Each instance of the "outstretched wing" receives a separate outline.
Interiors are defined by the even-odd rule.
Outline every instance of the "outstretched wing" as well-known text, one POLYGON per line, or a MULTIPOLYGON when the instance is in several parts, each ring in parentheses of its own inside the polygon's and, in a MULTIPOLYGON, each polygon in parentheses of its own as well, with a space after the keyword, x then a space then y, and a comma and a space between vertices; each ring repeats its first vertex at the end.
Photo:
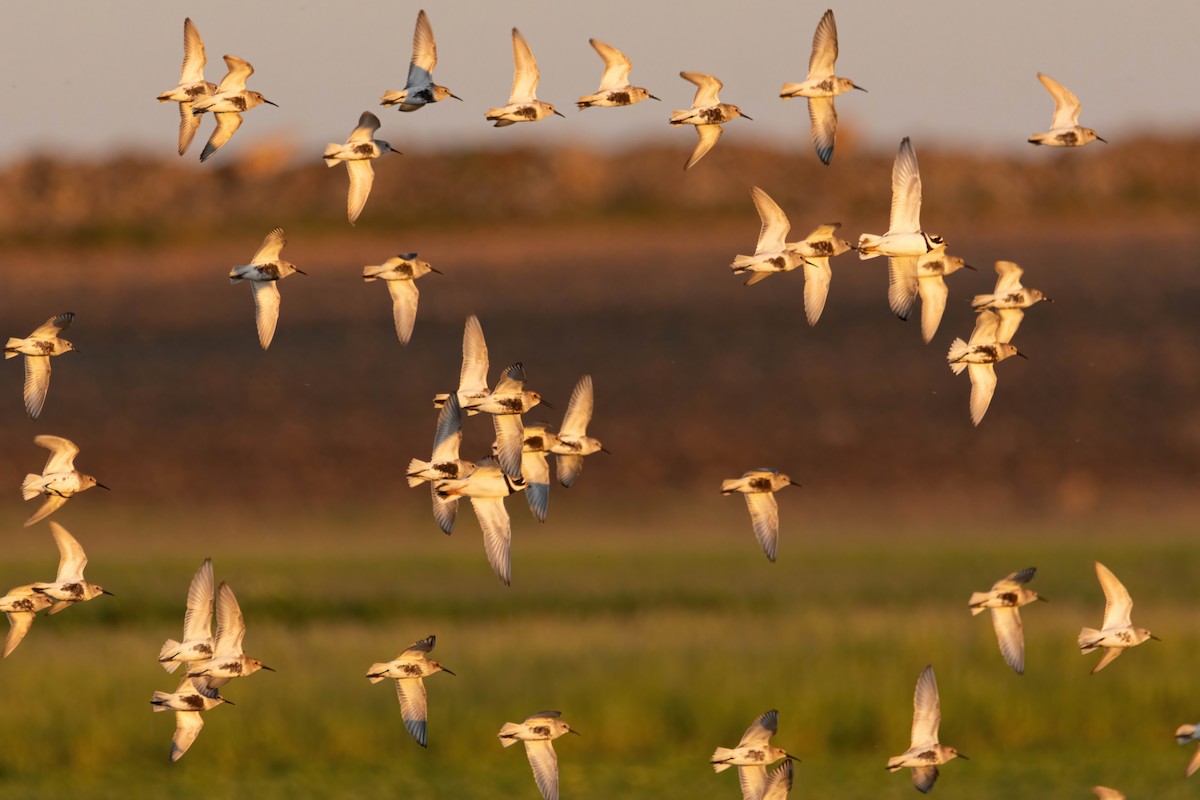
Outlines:
POLYGON ((1051 125, 1051 130, 1063 128, 1074 128, 1078 123, 1078 119, 1081 108, 1078 98, 1067 88, 1045 74, 1038 72, 1037 75, 1040 81, 1051 94, 1055 104, 1055 109, 1051 125))
POLYGON ((629 75, 632 66, 631 62, 626 55, 616 48, 595 38, 590 38, 589 43, 597 52, 605 62, 605 69, 597 92, 602 92, 624 88, 629 84, 629 75))
POLYGON ((382 125, 378 117, 370 111, 365 111, 361 114, 356 128, 352 131, 347 140, 347 143, 368 143, 372 141, 375 134, 382 125))
POLYGON ((200 641, 210 638, 214 603, 214 578, 211 558, 206 558, 195 574, 190 584, 184 621, 184 642, 200 641))
POLYGON ((282 227, 275 227, 265 236, 262 244, 251 260, 251 265, 267 265, 275 263, 279 259, 282 248, 288 243, 282 227))
POLYGON ((463 357, 460 375, 459 392, 484 393, 488 392, 487 375, 489 367, 489 355, 479 319, 474 314, 466 319, 462 345, 463 357))
POLYGON ((218 93, 231 92, 240 92, 244 90, 246 81, 254 72, 253 66, 246 61, 238 57, 225 54, 224 59, 228 70, 218 87, 218 93))
POLYGON ((1023 674, 1024 664, 1024 651, 1023 628, 1019 610, 1015 607, 991 608, 993 626, 998 642, 1000 650, 1007 664, 1018 674, 1023 674))
POLYGON ((51 450, 50 455, 43 470, 43 474, 62 472, 68 472, 74 469, 74 460, 80 449, 70 440, 58 436, 42 434, 35 437, 34 442, 38 446, 51 450))
POLYGON ((242 124, 242 118, 240 112, 218 112, 214 114, 216 118, 216 126, 202 151, 200 158, 201 163, 206 161, 209 157, 226 144, 242 124))
POLYGON ((889 257, 889 277, 888 300, 891 309, 901 320, 907 320, 914 301, 918 294, 917 258, 910 256, 902 257, 889 257))
POLYGON ((354 224, 364 208, 373 184, 374 173, 370 160, 366 159, 345 161, 350 182, 347 205, 347 212, 350 223, 354 224))
POLYGON ((835 64, 838 54, 838 42, 836 25, 832 9, 826 11, 819 22, 814 34, 812 51, 809 63, 808 80, 818 79, 834 75, 835 69, 835 64))
POLYGON ((703 124, 695 126, 698 137, 698 142, 685 166, 685 170, 689 169, 701 160, 715 145, 723 133, 723 127, 718 124, 703 124))
POLYGON ((768 743, 771 736, 777 733, 778 727, 778 711, 773 709, 765 712, 755 719, 745 732, 739 743, 738 747, 764 745, 768 743))
POLYGON ((537 63, 526 41, 518 29, 514 27, 512 31, 512 36, 514 56, 514 81, 508 104, 528 103, 537 100, 535 96, 540 77, 537 63))
POLYGON ((889 232, 914 232, 922 230, 919 221, 922 191, 918 162, 909 138, 905 137, 902 141, 893 167, 892 188, 892 201, 889 228, 889 232))
POLYGON ((594 400, 592 379, 590 375, 584 375, 578 381, 573 391, 566 410, 560 431, 560 435, 571 436, 586 436, 586 428, 592 417, 594 400))
POLYGON ((196 27, 190 18, 185 18, 184 27, 184 54, 182 63, 180 84, 192 84, 204 81, 203 71, 206 64, 206 54, 204 45, 196 27))
POLYGON ((511 585, 511 564, 510 560, 511 522, 501 497, 472 497, 471 502, 483 532, 484 544, 489 562, 497 576, 507 585, 511 585))
POLYGON ((253 292, 256 309, 256 324, 261 347, 265 350, 269 348, 274 336, 278 320, 280 304, 280 296, 277 281, 253 281, 251 285, 253 292))
POLYGON ((425 686, 421 678, 405 678, 395 680, 398 698, 405 727, 421 747, 427 747, 427 698, 425 686))
POLYGON ((775 562, 778 543, 779 523, 777 502, 773 492, 751 492, 744 495, 748 506, 757 541, 770 561, 775 562))
POLYGON ((914 713, 910 744, 914 747, 937 743, 941 716, 938 690, 932 665, 927 665, 920 675, 914 693, 914 713))
POLYGON ((52 520, 49 525, 60 554, 60 560, 56 579, 57 583, 79 583, 83 582, 87 558, 83 549, 76 539, 62 526, 52 520))
POLYGON ((524 741, 527 754, 535 780, 544 800, 559 800, 559 790, 558 763, 555 751, 549 739, 529 740, 524 741))
POLYGON ((771 252, 781 252, 785 247, 785 240, 790 230, 790 223, 786 215, 779 206, 764 190, 757 186, 753 186, 751 190, 752 197, 759 215, 761 223, 760 234, 756 247, 756 255, 771 252))
POLYGON ((36 420, 42 411, 47 396, 51 372, 50 356, 25 355, 24 360, 25 376, 23 390, 23 398, 27 412, 31 419, 36 420))
POLYGON ((838 118, 833 97, 808 98, 808 104, 811 126, 811 137, 819 158, 827 166, 831 161, 834 150, 838 118))
POLYGON ((1128 591, 1112 572, 1100 562, 1095 562, 1095 570, 1106 598, 1106 605, 1103 625, 1103 629, 1127 627, 1131 625, 1131 614, 1133 602, 1128 591))
POLYGON ((712 75, 696 72, 681 71, 680 76, 698 87, 693 100, 693 108, 715 105, 719 103, 719 92, 723 87, 723 83, 712 75))

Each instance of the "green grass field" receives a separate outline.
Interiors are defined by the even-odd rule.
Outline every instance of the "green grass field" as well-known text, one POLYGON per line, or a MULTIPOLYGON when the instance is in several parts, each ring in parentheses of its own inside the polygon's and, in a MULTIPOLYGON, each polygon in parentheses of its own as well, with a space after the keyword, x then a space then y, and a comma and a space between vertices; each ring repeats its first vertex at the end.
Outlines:
MULTIPOLYGON (((580 488, 552 500, 550 522, 540 527, 514 497, 514 586, 507 590, 490 574, 472 514, 465 509, 453 537, 443 537, 413 502, 400 514, 315 508, 245 512, 205 510, 106 517, 79 500, 58 515, 89 552, 88 577, 116 593, 36 623, 28 638, 0 667, 5 699, 0 708, 0 795, 7 797, 284 797, 537 798, 522 748, 501 749, 494 735, 503 722, 555 707, 583 734, 557 741, 564 798, 734 798, 740 795, 733 771, 714 776, 706 760, 716 745, 732 746, 757 713, 780 709, 778 744, 802 758, 793 797, 914 798, 907 774, 888 775, 885 759, 907 748, 915 677, 927 662, 936 666, 943 708, 942 740, 971 756, 943 767, 937 797, 1086 797, 1093 782, 1116 786, 1134 797, 1181 798, 1195 793, 1182 774, 1191 752, 1173 743, 1174 726, 1200 717, 1192 664, 1200 642, 1190 584, 1200 552, 1190 515, 1090 523, 1009 519, 988 523, 941 512, 932 527, 878 514, 812 518, 802 491, 781 496, 784 527, 779 563, 770 565, 756 548, 740 498, 713 499, 657 510, 646 500, 602 508, 580 488), (150 713, 149 694, 176 684, 154 661, 162 640, 179 636, 187 582, 205 555, 236 590, 247 621, 246 650, 277 669, 232 682, 224 694, 236 704, 208 712, 204 731, 180 763, 167 762, 174 715, 150 713), (424 752, 405 733, 391 683, 368 684, 365 669, 431 632, 439 636, 435 656, 458 675, 429 678, 430 748, 424 752), (966 598, 1007 572, 1030 565, 1040 568, 1033 586, 1051 600, 1024 610, 1028 674, 1018 678, 1002 663, 987 616, 970 617, 966 598), (1162 637, 1126 654, 1096 677, 1087 673, 1100 656, 1080 657, 1073 642, 1080 626, 1099 624, 1104 602, 1091 566, 1099 557, 1126 583, 1136 602, 1134 620, 1162 637)), ((56 555, 45 525, 14 533, 0 575, 8 585, 52 577, 56 555)))

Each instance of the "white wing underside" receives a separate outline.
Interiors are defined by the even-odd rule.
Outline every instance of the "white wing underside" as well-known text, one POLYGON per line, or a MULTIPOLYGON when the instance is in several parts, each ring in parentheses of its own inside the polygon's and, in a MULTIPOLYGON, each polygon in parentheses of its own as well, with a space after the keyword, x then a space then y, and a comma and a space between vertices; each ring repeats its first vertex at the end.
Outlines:
POLYGON ((919 222, 922 191, 917 159, 910 140, 906 137, 902 142, 894 164, 892 184, 892 202, 889 227, 889 233, 917 232, 921 230, 919 222))
POLYGON ((1016 607, 991 608, 993 626, 1001 652, 1007 664, 1018 674, 1023 674, 1024 664, 1024 653, 1023 628, 1019 612, 1016 607))
POLYGON ((834 75, 835 69, 835 64, 838 54, 838 42, 836 25, 832 11, 827 9, 815 30, 807 80, 819 79, 834 75))
POLYGON ((280 304, 280 293, 278 288, 277 281, 252 281, 251 286, 253 291, 256 310, 256 324, 261 347, 265 350, 269 348, 274 336, 278 320, 280 304))
POLYGON ((826 303, 831 279, 831 270, 828 257, 807 258, 803 268, 805 278, 804 295, 804 306, 807 320, 810 326, 814 326, 820 318, 826 303))
POLYGON ((71 583, 82 583, 84 579, 84 572, 87 562, 86 554, 76 539, 61 525, 52 521, 49 525, 59 551, 60 559, 56 580, 58 584, 71 583))
POLYGON ((488 392, 487 375, 489 368, 489 354, 480 323, 476 316, 472 315, 466 321, 463 338, 463 359, 460 373, 459 392, 481 394, 488 392))
POLYGON ((1041 82, 1050 93, 1055 103, 1055 108, 1051 125, 1051 130, 1077 127, 1081 106, 1078 98, 1067 88, 1048 76, 1039 72, 1038 77, 1041 82))
POLYGON ((23 397, 28 416, 36 421, 43 409, 48 391, 51 372, 50 357, 46 356, 35 356, 25 355, 24 360, 24 367, 25 373, 23 391, 23 397))
POLYGON ((971 383, 970 410, 972 420, 975 425, 979 425, 989 406, 997 384, 997 380, 993 364, 989 363, 982 364, 968 363, 968 372, 971 383))
POLYGON ((527 756, 530 763, 535 780, 544 800, 558 800, 559 794, 558 763, 556 754, 550 740, 528 740, 524 742, 527 756))
POLYGON ((745 495, 757 541, 770 561, 775 562, 778 543, 779 522, 777 502, 773 492, 752 492, 745 495))
POLYGON ((769 252, 780 252, 784 250, 786 238, 790 230, 790 223, 786 215, 774 200, 761 188, 754 186, 751 190, 752 197, 759 215, 761 223, 760 233, 756 247, 756 255, 769 252))
POLYGON ((214 579, 211 559, 206 559, 194 576, 189 588, 184 624, 184 642, 201 641, 210 638, 213 613, 214 593, 214 579))
POLYGON ((919 292, 917 270, 917 257, 909 256, 897 257, 889 257, 889 277, 888 300, 891 310, 901 319, 906 320, 911 312, 912 306, 919 292))
POLYGON ((629 75, 632 65, 627 56, 616 48, 595 38, 588 41, 605 62, 605 69, 597 93, 621 89, 629 84, 629 75))
POLYGON ((514 57, 514 79, 511 93, 508 101, 508 105, 532 103, 536 101, 536 90, 540 80, 540 76, 537 63, 526 41, 518 29, 514 28, 512 34, 514 57))
POLYGON ((471 501, 483 533, 484 544, 488 559, 496 575, 507 585, 511 585, 510 545, 511 541, 511 522, 501 497, 472 497, 471 501))
POLYGON ((374 175, 370 159, 345 161, 349 178, 349 188, 347 204, 347 215, 351 224, 355 223, 364 208, 372 187, 374 175))
POLYGON ((723 127, 719 124, 704 124, 695 126, 698 137, 698 142, 693 152, 685 166, 685 170, 689 169, 701 160, 715 145, 723 133, 723 127))
POLYGON ((582 437, 586 435, 586 429, 592 417, 594 401, 592 379, 590 375, 584 375, 578 382, 573 391, 566 410, 560 430, 560 435, 570 437, 582 437))
POLYGON ((395 679, 397 695, 401 709, 401 714, 406 728, 415 740, 423 747, 427 746, 427 699, 425 686, 421 678, 395 679))
POLYGON ((929 344, 937 330, 945 310, 948 294, 948 288, 942 277, 938 276, 918 278, 918 287, 922 304, 922 334, 925 342, 929 344))
POLYGON ((820 97, 818 98, 808 98, 808 104, 811 126, 811 132, 812 140, 819 157, 823 163, 829 164, 833 156, 838 119, 836 111, 834 97, 820 97))
POLYGON ((1106 606, 1102 629, 1117 628, 1123 628, 1131 626, 1131 615, 1133 604, 1130 594, 1124 586, 1108 568, 1097 562, 1095 567, 1098 578, 1106 598, 1106 606))
POLYGON ((399 281, 386 281, 393 305, 393 316, 396 333, 399 340, 402 344, 406 344, 410 341, 415 322, 418 305, 419 291, 414 280, 401 280, 399 281))
POLYGON ((697 86, 692 106, 693 109, 720 104, 719 92, 723 87, 723 83, 712 75, 701 73, 684 71, 680 73, 681 77, 697 86))
POLYGON ((917 682, 914 697, 914 715, 911 736, 911 744, 913 748, 937 743, 940 724, 940 705, 936 680, 932 666, 927 666, 922 672, 917 682))

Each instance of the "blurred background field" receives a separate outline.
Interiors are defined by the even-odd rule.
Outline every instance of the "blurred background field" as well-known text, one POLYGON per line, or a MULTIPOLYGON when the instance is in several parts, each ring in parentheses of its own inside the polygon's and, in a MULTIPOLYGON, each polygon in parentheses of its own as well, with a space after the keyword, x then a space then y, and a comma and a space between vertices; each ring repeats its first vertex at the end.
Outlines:
MULTIPOLYGON (((1182 771, 1191 753, 1172 741, 1174 726, 1197 715, 1192 663, 1199 640, 1189 585, 1198 554, 1193 520, 1160 513, 1075 524, 1001 511, 966 528, 950 515, 884 521, 851 511, 831 515, 804 489, 780 496, 786 525, 779 564, 769 566, 749 540, 741 501, 628 506, 585 497, 582 484, 569 498, 557 498, 549 524, 540 527, 515 503, 514 586, 506 590, 491 576, 469 519, 449 539, 431 531, 422 509, 377 507, 304 514, 278 506, 260 516, 222 508, 126 514, 68 506, 62 521, 87 539, 90 575, 117 593, 39 622, 3 667, 7 698, 0 712, 10 736, 0 756, 0 787, 9 796, 48 798, 81 791, 92 797, 351 797, 376 793, 435 798, 526 797, 535 793, 522 751, 501 749, 493 736, 501 723, 553 705, 583 734, 558 741, 563 797, 737 797, 736 776, 712 773, 705 760, 716 745, 732 746, 755 715, 773 706, 781 711, 779 744, 800 757, 797 797, 910 798, 909 777, 884 772, 885 759, 907 748, 913 684, 925 663, 935 664, 943 707, 942 737, 972 758, 945 766, 938 795, 975 798, 1082 797, 1095 781, 1123 787, 1131 797, 1191 797, 1182 771), (203 733, 180 763, 166 762, 173 717, 149 712, 149 693, 175 684, 152 660, 162 639, 178 635, 185 587, 202 554, 214 557, 218 579, 235 585, 248 625, 246 648, 279 671, 232 682, 224 692, 235 704, 210 711, 203 733), (429 632, 439 635, 435 656, 458 675, 430 677, 430 748, 422 752, 403 729, 391 684, 368 685, 365 668, 429 632), (1135 619, 1163 637, 1124 655, 1097 676, 1087 674, 1099 656, 1080 657, 1073 642, 1080 625, 1099 623, 1104 602, 1090 563, 1096 557, 1111 565, 1136 598, 1135 619), (1002 663, 987 614, 971 618, 965 599, 1009 570, 1038 564, 1034 586, 1051 600, 1024 609, 1028 674, 1017 677, 1002 663)), ((35 528, 10 543, 0 576, 12 583, 52 572, 49 536, 35 528)))
MULTIPOLYGON (((17 797, 351 797, 377 793, 422 798, 535 797, 525 756, 494 741, 501 723, 553 706, 584 734, 558 742, 564 797, 737 797, 735 775, 713 775, 706 758, 769 707, 781 710, 779 744, 802 758, 795 797, 910 798, 909 778, 880 768, 907 747, 913 686, 922 666, 934 663, 942 690, 944 739, 972 757, 944 768, 939 797, 1084 797, 1093 782, 1120 787, 1132 797, 1183 798, 1187 758, 1170 733, 1200 711, 1191 668, 1199 637, 1190 584, 1199 564, 1197 483, 1200 447, 1196 141, 1150 140, 1031 160, 919 148, 926 198, 923 221, 979 270, 951 275, 948 312, 932 345, 887 311, 885 261, 836 258, 829 304, 815 329, 803 323, 801 276, 785 275, 748 289, 726 272, 733 254, 752 251, 759 224, 747 189, 760 184, 789 212, 797 239, 822 222, 842 221, 845 239, 885 228, 892 152, 858 149, 848 137, 836 175, 795 149, 720 146, 693 174, 678 171, 687 145, 602 154, 566 149, 408 154, 394 172, 383 166, 358 230, 344 225, 345 176, 264 146, 204 171, 130 156, 80 163, 34 158, 0 168, 0 315, 8 335, 24 335, 54 312, 77 312, 69 337, 82 351, 57 359, 46 412, 36 424, 23 417, 20 363, 7 361, 0 393, 0 514, 10 529, 0 573, 4 587, 52 577, 56 553, 44 524, 27 530, 16 486, 46 458, 31 442, 38 432, 69 436, 83 448, 77 466, 114 488, 77 497, 56 516, 89 551, 88 576, 117 593, 42 621, 1 668, 0 794, 17 797), (428 455, 435 417, 429 398, 456 385, 463 319, 480 314, 494 369, 520 359, 552 408, 529 416, 557 424, 580 374, 596 379, 595 434, 614 454, 590 457, 575 489, 553 488, 547 524, 533 522, 521 497, 512 497, 514 586, 506 590, 491 574, 469 509, 448 539, 433 525, 426 489, 408 490, 401 474, 410 457, 428 455), (278 670, 235 682, 184 760, 167 763, 173 718, 149 712, 149 693, 176 685, 153 661, 163 639, 179 636, 187 582, 205 555, 237 592, 248 622, 247 650, 278 670), (968 298, 993 287, 995 259, 1015 260, 1056 303, 1032 308, 1015 341, 1030 358, 999 365, 999 389, 982 427, 969 425, 967 380, 945 368, 945 348, 974 325, 968 298), (1048 602, 1025 611, 1029 674, 1017 678, 1001 661, 987 616, 971 618, 965 600, 1008 572, 1033 564, 1048 602), (1136 621, 1161 635, 1092 677, 1073 639, 1103 616, 1092 560, 1105 561, 1133 592, 1136 621), (430 678, 430 750, 409 740, 390 684, 368 685, 365 668, 434 632, 437 658, 460 675, 430 678), (224 278, 279 223, 289 232, 285 256, 310 274, 285 281, 280 326, 269 354, 258 349, 249 290, 224 278), (762 558, 740 498, 719 496, 720 480, 761 464, 779 467, 804 486, 783 492, 780 563, 762 558), (360 283, 361 266, 415 249, 447 275, 423 277, 417 328, 407 349, 396 343, 384 288, 360 283)), ((491 441, 488 420, 467 420, 465 456, 482 456, 491 441)))

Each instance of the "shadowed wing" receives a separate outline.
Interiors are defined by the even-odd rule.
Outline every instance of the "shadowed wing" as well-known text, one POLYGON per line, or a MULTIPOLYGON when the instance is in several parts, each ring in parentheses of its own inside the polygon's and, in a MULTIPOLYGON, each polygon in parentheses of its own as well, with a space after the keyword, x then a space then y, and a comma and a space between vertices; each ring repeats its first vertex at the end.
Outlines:
POLYGON ((416 741, 423 747, 427 747, 427 699, 425 686, 421 678, 405 678, 395 680, 398 698, 405 727, 416 741))
POLYGON ((200 712, 196 711, 176 711, 176 729, 172 742, 170 757, 171 762, 178 761, 188 750, 202 729, 204 722, 200 712))
POLYGON ((200 158, 201 163, 206 161, 209 157, 226 144, 242 124, 242 118, 240 112, 215 112, 216 126, 202 151, 200 158))
POLYGON ((347 143, 368 143, 372 141, 375 134, 381 126, 381 122, 372 112, 366 111, 361 114, 356 128, 352 131, 347 140, 347 143))
POLYGON ((778 710, 772 709, 758 716, 747 729, 740 741, 738 747, 767 745, 771 736, 777 733, 778 725, 778 710))
POLYGON ((67 330, 72 322, 75 315, 73 312, 66 312, 52 317, 32 332, 28 338, 49 339, 57 338, 59 334, 67 330))
POLYGON ((820 160, 827 165, 831 162, 834 150, 838 118, 833 97, 822 97, 818 98, 808 98, 808 104, 811 126, 811 134, 813 143, 820 160))

